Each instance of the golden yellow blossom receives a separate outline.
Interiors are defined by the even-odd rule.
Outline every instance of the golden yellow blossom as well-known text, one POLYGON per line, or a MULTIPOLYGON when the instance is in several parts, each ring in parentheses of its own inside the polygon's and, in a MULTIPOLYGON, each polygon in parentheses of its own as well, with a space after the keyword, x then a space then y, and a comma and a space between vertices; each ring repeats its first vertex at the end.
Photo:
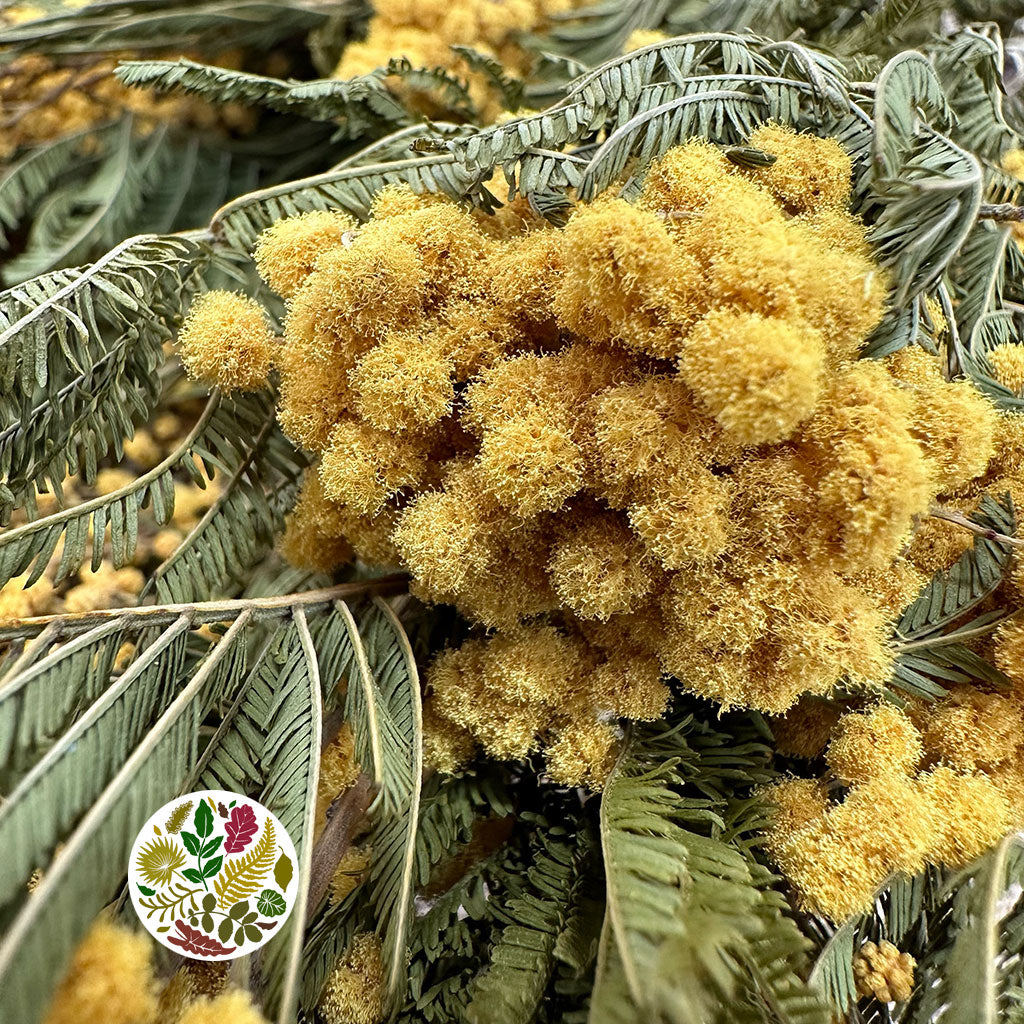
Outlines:
POLYGON ((909 999, 914 987, 914 969, 917 965, 915 959, 908 953, 899 951, 893 943, 884 940, 880 943, 865 942, 854 957, 853 970, 858 997, 872 996, 882 1003, 901 1002, 909 999))
POLYGON ((818 400, 825 363, 825 348, 820 335, 805 324, 723 309, 709 314, 691 334, 681 360, 681 373, 688 384, 724 429, 744 445, 785 441, 814 410, 818 400))
POLYGON ((196 299, 178 336, 183 362, 190 376, 226 390, 254 391, 266 386, 276 344, 261 305, 243 294, 216 290, 205 293, 196 299))
POLYGON ((217 997, 227 985, 228 963, 223 961, 206 962, 186 959, 183 964, 179 967, 160 993, 157 1019, 160 1024, 179 1024, 184 1013, 197 999, 217 997))
POLYGON ((238 990, 224 992, 211 998, 201 997, 185 1008, 177 1024, 267 1024, 266 1018, 253 1004, 250 993, 238 990))
POLYGON ((30 586, 26 586, 28 579, 28 572, 10 579, 0 590, 0 624, 10 623, 18 619, 44 614, 51 610, 55 597, 54 587, 45 574, 30 586))
POLYGON ((381 1024, 385 1017, 384 994, 384 968, 379 937, 371 933, 360 933, 355 936, 329 976, 320 999, 318 1010, 326 1024, 381 1024))
POLYGON ((921 736, 911 720, 896 707, 882 704, 861 713, 847 714, 840 719, 826 754, 826 761, 837 777, 847 783, 860 783, 894 774, 909 775, 917 766, 923 753, 921 736))
POLYGON ((93 926, 76 950, 69 966, 52 999, 44 1024, 80 1024, 84 1021, 103 1021, 112 1024, 155 1024, 157 1007, 156 989, 152 972, 152 943, 148 936, 100 919, 93 926))
POLYGON ((350 725, 344 722, 336 735, 323 749, 321 754, 317 796, 316 817, 316 833, 321 832, 326 822, 327 812, 332 802, 354 784, 359 776, 361 769, 355 755, 354 737, 350 725))
POLYGON ((1017 394, 1021 393, 1024 388, 1024 345, 1013 343, 1004 343, 994 347, 984 354, 994 371, 995 379, 1017 394))
POLYGON ((601 789, 614 764, 618 734, 613 724, 596 720, 581 719, 571 721, 558 731, 557 736, 547 749, 547 772, 555 783, 567 786, 585 786, 592 789, 601 789))
POLYGON ((775 161, 766 167, 747 172, 756 180, 762 182, 777 199, 793 212, 804 212, 829 207, 845 209, 849 202, 852 185, 850 159, 836 140, 822 140, 810 134, 798 133, 784 124, 762 124, 750 134, 749 144, 775 157, 775 161))
POLYGON ((311 211, 297 216, 280 220, 262 233, 254 250, 253 257, 261 275, 274 291, 287 299, 292 297, 312 272, 317 260, 324 251, 343 244, 345 233, 356 229, 356 222, 339 211, 311 211))
POLYGON ((339 861, 329 883, 330 904, 339 904, 365 880, 372 858, 372 849, 352 845, 339 861))

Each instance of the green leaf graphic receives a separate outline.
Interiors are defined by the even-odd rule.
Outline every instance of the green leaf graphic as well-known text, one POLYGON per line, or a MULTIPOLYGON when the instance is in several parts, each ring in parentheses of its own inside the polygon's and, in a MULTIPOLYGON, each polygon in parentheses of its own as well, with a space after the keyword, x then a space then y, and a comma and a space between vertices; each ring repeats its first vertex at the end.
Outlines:
POLYGON ((249 912, 248 900, 242 900, 232 905, 228 913, 231 919, 240 920, 249 912))
POLYGON ((287 904, 282 896, 274 890, 265 888, 258 898, 257 903, 257 908, 260 914, 269 917, 279 916, 285 912, 287 908, 287 904))
POLYGON ((212 833, 213 825, 213 812, 206 802, 202 800, 197 807, 194 816, 194 827, 199 837, 204 838, 208 837, 212 833))
POLYGON ((202 869, 202 874, 204 878, 210 878, 216 876, 220 870, 223 860, 223 856, 216 856, 205 864, 202 869))
POLYGON ((204 897, 202 903, 204 911, 212 911, 216 905, 216 897, 211 893, 207 893, 204 897))
POLYGON ((224 836, 217 836, 203 845, 198 856, 205 858, 213 855, 219 848, 223 841, 224 836))
POLYGON ((188 852, 195 856, 199 855, 201 844, 198 837, 192 833, 182 831, 181 836, 182 840, 188 852))
POLYGON ((275 881, 281 890, 286 890, 293 876, 293 868, 292 863, 286 854, 282 853, 275 865, 274 870, 274 877, 275 881))
POLYGON ((183 870, 182 875, 190 881, 196 883, 202 883, 203 879, 202 875, 196 869, 188 868, 183 870))
POLYGON ((234 924, 231 918, 225 917, 221 922, 218 929, 218 937, 222 943, 226 943, 231 935, 234 924))
POLYGON ((147 887, 141 884, 138 884, 137 887, 140 893, 147 896, 152 896, 156 894, 156 890, 147 887))

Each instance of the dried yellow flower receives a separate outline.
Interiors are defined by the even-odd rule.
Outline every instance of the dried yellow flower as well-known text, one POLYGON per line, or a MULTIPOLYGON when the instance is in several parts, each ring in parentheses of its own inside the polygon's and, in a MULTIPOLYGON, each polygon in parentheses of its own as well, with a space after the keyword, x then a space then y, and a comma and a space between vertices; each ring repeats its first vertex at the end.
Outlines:
POLYGON ((67 971, 54 994, 43 1024, 80 1024, 84 1021, 102 1021, 112 1024, 156 1024, 157 1000, 151 962, 152 944, 149 937, 102 919, 96 922, 77 948, 67 971))
POLYGON ((178 336, 183 362, 189 375, 227 391, 256 391, 266 386, 277 343, 268 324, 262 307, 257 301, 242 294, 223 291, 210 291, 196 299, 178 336))
POLYGON ((384 968, 379 937, 371 933, 360 933, 355 936, 329 976, 320 999, 318 1010, 326 1024, 381 1024, 385 1017, 384 994, 384 968))
POLYGON ((853 969, 858 997, 875 997, 881 1003, 900 1002, 909 999, 914 987, 914 969, 917 965, 915 959, 908 953, 899 951, 897 947, 889 941, 884 940, 878 944, 869 941, 863 944, 854 958, 853 969))
POLYGON ((921 736, 908 716, 894 706, 882 704, 863 712, 844 715, 839 721, 826 753, 826 761, 837 777, 848 783, 861 783, 895 774, 908 775, 917 767, 923 752, 921 736))
POLYGON ((279 220, 260 235, 253 256, 261 275, 271 288, 286 299, 291 298, 310 275, 319 257, 327 250, 343 244, 345 234, 356 229, 356 222, 343 213, 336 211, 311 211, 300 215, 279 220))

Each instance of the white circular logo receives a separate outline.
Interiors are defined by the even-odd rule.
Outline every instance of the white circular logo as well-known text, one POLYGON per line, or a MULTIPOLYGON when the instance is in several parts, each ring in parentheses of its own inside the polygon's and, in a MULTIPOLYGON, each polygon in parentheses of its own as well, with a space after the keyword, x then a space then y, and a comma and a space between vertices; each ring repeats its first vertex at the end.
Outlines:
POLYGON ((228 960, 252 953, 276 935, 292 911, 296 896, 296 856, 293 844, 277 818, 257 801, 231 792, 212 790, 189 793, 165 805, 146 822, 134 842, 129 861, 129 891, 137 914, 150 934, 174 952, 197 960, 228 960))

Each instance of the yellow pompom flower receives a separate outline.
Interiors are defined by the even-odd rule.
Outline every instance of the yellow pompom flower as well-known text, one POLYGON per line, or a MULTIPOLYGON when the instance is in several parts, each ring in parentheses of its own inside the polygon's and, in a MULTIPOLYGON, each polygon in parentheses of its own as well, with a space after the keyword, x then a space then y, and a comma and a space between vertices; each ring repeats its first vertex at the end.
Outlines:
POLYGON ((748 144, 777 158, 771 165, 748 172, 754 180, 764 185, 785 207, 793 212, 806 212, 829 207, 843 209, 849 204, 852 185, 852 167, 850 158, 836 139, 823 139, 796 131, 782 124, 770 123, 760 126, 751 133, 748 144))
POLYGON ((720 148, 703 139, 692 139, 682 145, 671 149, 652 164, 646 174, 638 204, 642 207, 668 214, 683 214, 697 212, 721 189, 731 187, 733 168, 720 148))
POLYGON ((389 498, 405 487, 414 487, 422 480, 428 465, 428 447, 416 439, 405 439, 375 428, 365 421, 352 418, 339 421, 332 431, 320 464, 319 473, 325 496, 359 513, 373 515, 381 510, 389 498))
POLYGON ((414 431, 430 428, 450 412, 454 398, 454 361, 443 345, 446 337, 417 332, 392 331, 383 341, 361 357, 349 374, 352 388, 356 395, 355 408, 368 423, 382 431, 414 431))
POLYGON ((605 515, 589 515, 561 540, 554 545, 548 567, 553 586, 563 605, 582 617, 606 619, 612 614, 631 611, 650 591, 654 583, 654 575, 643 546, 622 518, 610 513, 605 515))
POLYGON ((772 824, 765 837, 766 844, 770 850, 774 847, 784 845, 787 839, 808 826, 821 826, 829 806, 826 789, 818 780, 793 777, 786 777, 762 788, 758 793, 774 811, 772 824))
POLYGON ((385 1018, 384 989, 384 968, 380 940, 375 934, 363 932, 355 936, 329 975, 318 1005, 318 1011, 326 1024, 380 1024, 385 1018))
POLYGON ((351 726, 346 722, 321 752, 318 782, 315 831, 318 835, 326 823, 328 810, 333 801, 353 786, 359 777, 361 768, 356 758, 354 738, 351 726))
POLYGON ((862 713, 848 714, 840 719, 826 754, 826 761, 837 777, 848 783, 861 783, 895 774, 908 775, 915 769, 923 754, 921 736, 911 720, 896 707, 882 704, 862 713))
POLYGON ((1001 839, 1011 827, 1009 801, 989 777, 981 773, 960 773, 949 767, 940 766, 921 776, 921 788, 937 822, 937 834, 929 850, 929 861, 959 868, 969 863, 1001 839))
POLYGON ((770 718, 769 723, 779 752, 787 756, 808 759, 816 758, 822 754, 842 713, 842 708, 834 702, 813 697, 800 699, 784 716, 770 718))
POLYGON ((261 305, 255 300, 239 293, 213 290, 202 295, 195 300, 178 336, 182 359, 188 375, 227 391, 254 391, 265 387, 277 345, 261 305))
POLYGON ((988 693, 968 684, 952 687, 947 698, 926 706, 922 711, 924 749, 930 759, 960 771, 989 770, 1013 757, 1024 738, 1024 714, 1016 699, 997 693, 988 693))
POLYGON ((571 721, 559 730, 556 739, 546 748, 546 760, 547 772, 556 784, 573 787, 585 786, 593 790, 601 790, 614 764, 618 735, 615 725, 599 721, 583 719, 571 721))
POLYGON ((652 29, 635 29, 627 38, 623 46, 623 53, 628 53, 634 50, 659 43, 669 38, 666 33, 652 29))
POLYGON ((691 333, 680 362, 682 376, 723 428, 743 444, 753 445, 784 440, 813 412, 820 394, 825 355, 821 337, 805 324, 723 309, 709 314, 691 333))
POLYGON ((651 497, 643 497, 628 506, 628 516, 630 524, 650 552, 666 569, 678 569, 715 558, 725 550, 729 537, 729 522, 727 514, 731 497, 731 489, 727 481, 698 466, 687 472, 680 472, 664 480, 651 497))
POLYGON ((581 487, 583 466, 581 453, 566 429, 539 410, 535 410, 520 418, 511 419, 485 432, 481 445, 478 463, 481 482, 500 504, 512 512, 526 519, 546 511, 555 512, 581 487))
POLYGON ((562 327, 595 340, 619 343, 636 350, 662 357, 672 357, 680 351, 683 332, 696 317, 698 268, 694 260, 674 245, 663 218, 621 199, 605 199, 577 209, 562 233, 562 272, 554 298, 554 309, 562 327))
POLYGON ((201 998, 185 1008, 177 1024, 267 1024, 266 1018, 253 1004, 251 995, 248 991, 235 990, 222 993, 212 998, 201 998))
POLYGON ((357 222, 340 211, 311 211, 295 216, 281 219, 261 234, 254 250, 253 257, 261 275, 270 287, 284 298, 289 299, 295 294, 312 272, 317 260, 325 251, 342 244, 346 233, 354 230, 357 222))
POLYGON ((1024 618, 1016 617, 999 627, 995 634, 995 661, 997 665, 1013 683, 1015 693, 1024 693, 1024 618))
POLYGON ((339 508, 325 496, 316 467, 306 471, 301 493, 295 506, 286 519, 285 532, 280 544, 281 552, 291 564, 311 571, 328 572, 352 560, 353 548, 344 535, 345 520, 339 508))
POLYGON ((984 354, 994 372, 995 379, 1015 393, 1020 394, 1024 389, 1024 345, 1013 343, 1006 343, 995 346, 984 354))
POLYGON ((153 1024, 157 1008, 156 988, 152 972, 152 942, 147 936, 101 919, 96 922, 77 948, 65 975, 54 993, 44 1024, 80 1024, 84 1021, 101 1021, 111 1024, 153 1024))

